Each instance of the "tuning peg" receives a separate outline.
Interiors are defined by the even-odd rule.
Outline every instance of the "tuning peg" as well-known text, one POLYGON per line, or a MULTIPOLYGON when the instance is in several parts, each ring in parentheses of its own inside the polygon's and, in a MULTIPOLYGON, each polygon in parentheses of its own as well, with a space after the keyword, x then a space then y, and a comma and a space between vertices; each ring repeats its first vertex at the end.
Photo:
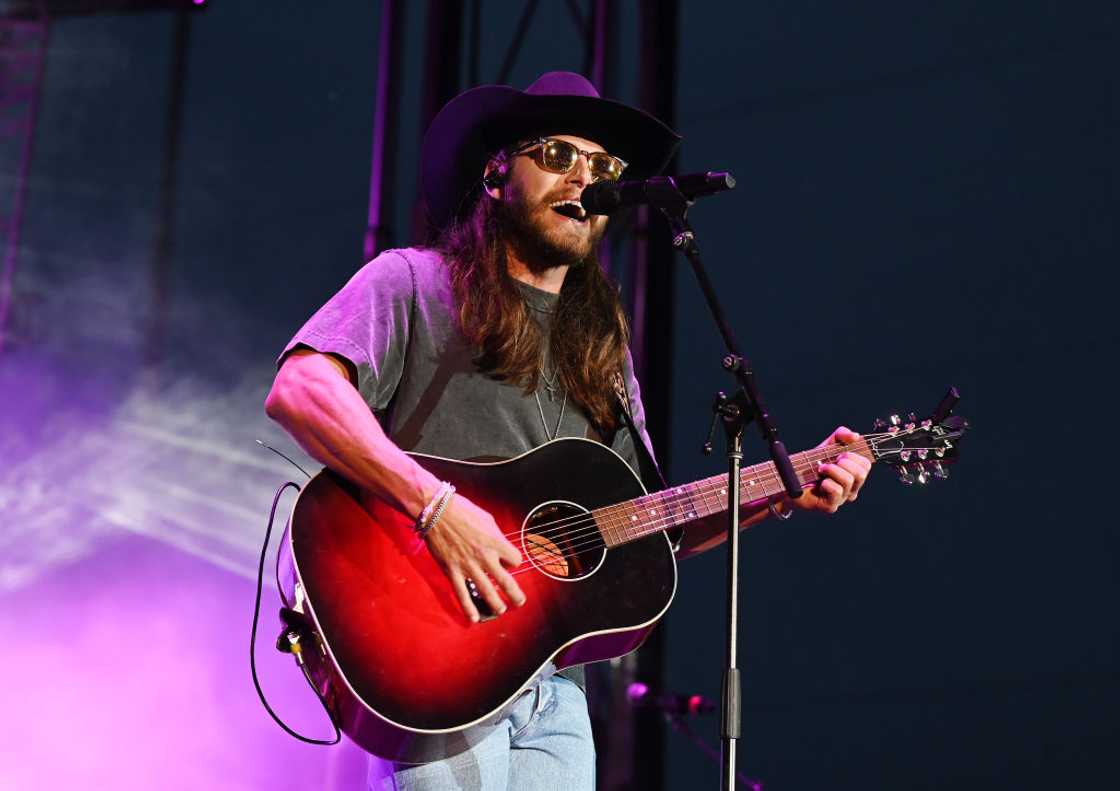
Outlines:
POLYGON ((930 477, 925 468, 921 463, 916 464, 917 470, 916 479, 919 484, 924 485, 928 483, 930 479, 930 477))
POLYGON ((873 423, 872 427, 873 431, 880 432, 887 428, 887 423, 881 418, 877 418, 873 423))
POLYGON ((889 424, 896 427, 901 424, 901 420, 899 414, 893 414, 888 417, 889 424))
POLYGON ((915 451, 919 459, 924 460, 928 457, 928 449, 924 448, 920 448, 915 451))
POLYGON ((910 460, 912 453, 910 450, 903 450, 899 452, 899 457, 901 461, 906 462, 910 460))
POLYGON ((950 476, 948 472, 939 461, 931 462, 933 476, 939 479, 946 479, 950 476))
POLYGON ((913 485, 916 479, 905 467, 899 468, 899 480, 906 485, 913 485))
POLYGON ((908 421, 912 423, 916 423, 917 421, 917 417, 915 412, 912 412, 908 413, 908 421))

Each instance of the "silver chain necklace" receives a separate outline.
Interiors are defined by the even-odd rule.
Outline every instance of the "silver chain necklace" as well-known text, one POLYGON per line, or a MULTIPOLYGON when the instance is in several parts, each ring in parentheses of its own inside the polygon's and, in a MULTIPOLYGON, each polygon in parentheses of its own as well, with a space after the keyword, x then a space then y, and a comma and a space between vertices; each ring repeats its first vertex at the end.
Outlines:
MULTIPOLYGON (((567 399, 567 390, 564 391, 560 409, 555 427, 550 434, 539 393, 539 387, 534 393, 543 429, 548 440, 551 441, 557 438, 564 416, 567 399)), ((554 402, 560 375, 559 365, 554 369, 551 379, 546 372, 546 364, 550 355, 546 349, 539 372, 550 403, 554 402)))
POLYGON ((543 365, 540 370, 541 377, 550 402, 554 401, 555 394, 559 388, 557 386, 560 373, 558 367, 554 372, 551 378, 547 376, 543 365))
POLYGON ((565 391, 563 397, 559 414, 555 428, 550 434, 541 401, 539 397, 539 392, 535 390, 534 393, 543 429, 549 441, 556 439, 559 433, 560 427, 564 416, 567 398, 567 392, 565 391))

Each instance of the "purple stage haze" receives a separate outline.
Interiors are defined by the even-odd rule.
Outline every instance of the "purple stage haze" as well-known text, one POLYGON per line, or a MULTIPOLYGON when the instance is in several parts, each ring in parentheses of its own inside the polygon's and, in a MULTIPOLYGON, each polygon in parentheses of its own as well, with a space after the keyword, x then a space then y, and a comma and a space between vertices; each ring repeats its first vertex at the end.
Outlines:
MULTIPOLYGON (((123 536, 103 541, 93 553, 76 562, 58 566, 31 585, 4 597, 0 628, 13 637, 6 708, 10 709, 0 728, 0 786, 7 789, 64 788, 165 789, 360 788, 366 767, 362 753, 351 745, 320 748, 298 744, 274 725, 260 706, 249 679, 246 652, 253 584, 248 580, 145 536, 123 536)), ((321 737, 331 732, 309 690, 292 670, 289 659, 268 650, 276 618, 268 614, 260 659, 262 682, 274 705, 296 728, 321 737)))
MULTIPOLYGON (((257 557, 273 490, 295 470, 251 441, 255 436, 291 451, 291 446, 260 412, 271 369, 267 363, 232 388, 185 377, 162 387, 129 375, 82 377, 48 352, 28 356, 12 352, 0 360, 0 450, 6 462, 0 470, 0 630, 8 636, 3 723, 0 727, 0 789, 112 788, 117 789, 350 789, 363 787, 367 759, 353 744, 319 747, 298 743, 273 723, 256 698, 249 674, 248 649, 257 557)), ((322 739, 334 734, 322 710, 290 658, 275 651, 277 596, 267 570, 257 654, 262 684, 275 708, 296 730, 322 739)), ((280 513, 278 531, 292 499, 290 492, 280 513)))

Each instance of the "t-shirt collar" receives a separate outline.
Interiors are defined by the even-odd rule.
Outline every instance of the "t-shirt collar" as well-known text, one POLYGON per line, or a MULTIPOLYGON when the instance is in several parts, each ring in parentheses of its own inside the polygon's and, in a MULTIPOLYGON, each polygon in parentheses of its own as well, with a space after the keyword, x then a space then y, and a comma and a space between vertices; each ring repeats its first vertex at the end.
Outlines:
POLYGON ((545 313, 554 313, 558 302, 559 294, 543 290, 515 279, 514 282, 530 308, 545 313))

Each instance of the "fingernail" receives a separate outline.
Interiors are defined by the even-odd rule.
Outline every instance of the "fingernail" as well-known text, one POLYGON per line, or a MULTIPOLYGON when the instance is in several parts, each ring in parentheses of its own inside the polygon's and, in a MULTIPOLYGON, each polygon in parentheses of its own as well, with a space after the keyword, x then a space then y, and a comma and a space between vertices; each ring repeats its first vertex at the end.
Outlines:
POLYGON ((477 615, 473 615, 473 613, 470 617, 471 622, 474 623, 478 623, 479 621, 479 616, 477 615))

